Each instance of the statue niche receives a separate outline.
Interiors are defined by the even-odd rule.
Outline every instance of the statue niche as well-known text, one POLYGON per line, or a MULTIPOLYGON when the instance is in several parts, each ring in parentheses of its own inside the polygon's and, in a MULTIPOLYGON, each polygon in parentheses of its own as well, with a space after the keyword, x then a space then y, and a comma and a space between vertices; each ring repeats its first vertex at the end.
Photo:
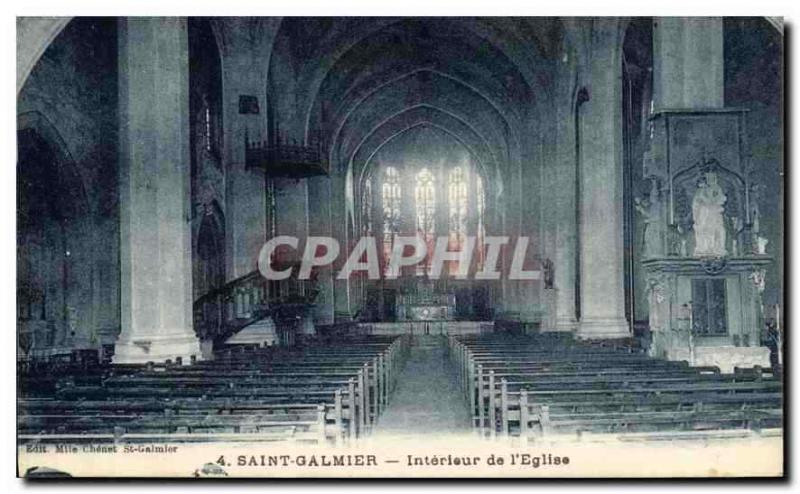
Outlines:
POLYGON ((672 226, 671 253, 680 257, 709 258, 719 258, 746 255, 753 249, 752 243, 747 241, 750 227, 747 216, 746 183, 744 178, 726 168, 713 158, 704 155, 694 166, 676 174, 674 181, 675 197, 674 204, 675 218, 672 226))
POLYGON ((693 227, 695 241, 694 256, 699 257, 719 257, 727 255, 725 222, 723 216, 725 203, 727 198, 722 188, 718 182, 717 173, 708 171, 700 180, 692 202, 693 227))

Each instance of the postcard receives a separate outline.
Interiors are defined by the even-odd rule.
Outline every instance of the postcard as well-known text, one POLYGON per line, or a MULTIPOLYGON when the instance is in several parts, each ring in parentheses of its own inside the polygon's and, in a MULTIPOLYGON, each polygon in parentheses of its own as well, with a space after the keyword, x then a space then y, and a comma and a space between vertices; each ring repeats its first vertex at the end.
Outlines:
POLYGON ((639 478, 782 477, 784 473, 784 19, 771 17, 307 17, 17 17, 17 125, 17 476, 29 479, 61 477, 292 478, 639 478))

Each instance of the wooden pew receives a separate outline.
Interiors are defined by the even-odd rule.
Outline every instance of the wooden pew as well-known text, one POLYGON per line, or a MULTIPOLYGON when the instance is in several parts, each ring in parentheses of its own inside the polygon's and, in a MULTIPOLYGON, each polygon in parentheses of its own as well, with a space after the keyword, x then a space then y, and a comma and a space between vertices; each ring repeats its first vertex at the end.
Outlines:
POLYGON ((682 389, 656 391, 652 389, 630 390, 622 396, 612 394, 589 396, 557 396, 545 397, 522 390, 518 392, 508 392, 501 396, 501 415, 499 427, 501 435, 519 435, 524 441, 556 435, 572 434, 579 437, 586 432, 626 433, 639 432, 661 432, 675 430, 716 430, 728 428, 759 429, 763 427, 780 427, 782 393, 769 391, 732 394, 724 390, 706 390, 702 392, 687 392, 682 389))
POLYGON ((328 348, 306 347, 289 351, 251 347, 227 351, 217 361, 203 362, 190 366, 146 365, 133 370, 127 367, 114 367, 100 385, 72 382, 58 390, 56 399, 22 399, 18 402, 20 413, 20 441, 47 441, 53 438, 83 440, 90 437, 97 441, 147 441, 170 440, 188 441, 241 440, 279 440, 333 442, 359 437, 367 432, 389 400, 389 394, 396 384, 396 376, 408 353, 409 343, 405 337, 355 339, 328 348))
POLYGON ((585 432, 623 433, 627 434, 709 429, 716 431, 735 428, 781 427, 782 382, 761 369, 722 376, 717 368, 691 368, 684 362, 666 362, 645 357, 630 341, 622 344, 571 342, 566 337, 536 337, 505 339, 470 337, 449 338, 448 355, 458 368, 460 385, 468 397, 477 429, 481 435, 517 435, 526 439, 556 435, 580 435, 585 432))
MULTIPOLYGON (((73 424, 82 431, 87 424, 86 418, 103 417, 103 422, 91 424, 106 430, 117 426, 126 432, 132 416, 141 419, 139 425, 154 422, 163 428, 172 423, 172 429, 179 426, 187 428, 229 427, 244 426, 251 430, 254 417, 265 422, 265 426, 272 422, 275 427, 304 426, 307 430, 312 416, 317 423, 316 431, 323 431, 322 425, 324 420, 324 431, 332 442, 339 442, 348 435, 349 424, 353 422, 352 396, 348 397, 338 390, 334 393, 333 404, 328 404, 326 399, 315 403, 298 403, 270 400, 252 400, 213 399, 199 400, 183 399, 171 400, 150 398, 143 401, 117 400, 82 400, 78 401, 56 400, 26 400, 19 403, 20 417, 33 416, 57 417, 66 425, 73 424), (302 422, 297 424, 282 424, 281 417, 302 422), (319 411, 324 411, 324 416, 317 415, 319 411), (178 420, 184 420, 184 424, 179 424, 178 420)), ((29 420, 29 433, 41 434, 49 431, 34 428, 42 423, 29 420)))

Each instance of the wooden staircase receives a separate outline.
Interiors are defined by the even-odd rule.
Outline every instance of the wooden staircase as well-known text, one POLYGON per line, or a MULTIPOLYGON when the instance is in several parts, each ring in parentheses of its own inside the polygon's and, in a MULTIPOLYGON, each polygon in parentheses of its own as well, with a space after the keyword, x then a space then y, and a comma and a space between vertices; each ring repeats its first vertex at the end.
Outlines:
POLYGON ((298 322, 313 304, 319 291, 314 280, 300 280, 292 278, 284 280, 266 280, 259 271, 255 270, 203 295, 194 302, 193 307, 195 332, 202 341, 212 341, 215 349, 221 348, 225 341, 246 327, 270 317, 275 321, 279 344, 286 346, 293 343, 298 322))

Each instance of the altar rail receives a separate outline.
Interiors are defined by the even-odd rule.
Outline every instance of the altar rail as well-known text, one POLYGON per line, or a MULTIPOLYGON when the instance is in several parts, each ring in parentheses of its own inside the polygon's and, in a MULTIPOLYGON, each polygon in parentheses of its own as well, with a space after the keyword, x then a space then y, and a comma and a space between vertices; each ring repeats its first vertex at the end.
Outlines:
POLYGON ((451 336, 488 334, 494 332, 494 321, 404 321, 398 322, 360 323, 358 329, 360 334, 369 335, 400 335, 404 334, 417 335, 429 334, 451 336))

